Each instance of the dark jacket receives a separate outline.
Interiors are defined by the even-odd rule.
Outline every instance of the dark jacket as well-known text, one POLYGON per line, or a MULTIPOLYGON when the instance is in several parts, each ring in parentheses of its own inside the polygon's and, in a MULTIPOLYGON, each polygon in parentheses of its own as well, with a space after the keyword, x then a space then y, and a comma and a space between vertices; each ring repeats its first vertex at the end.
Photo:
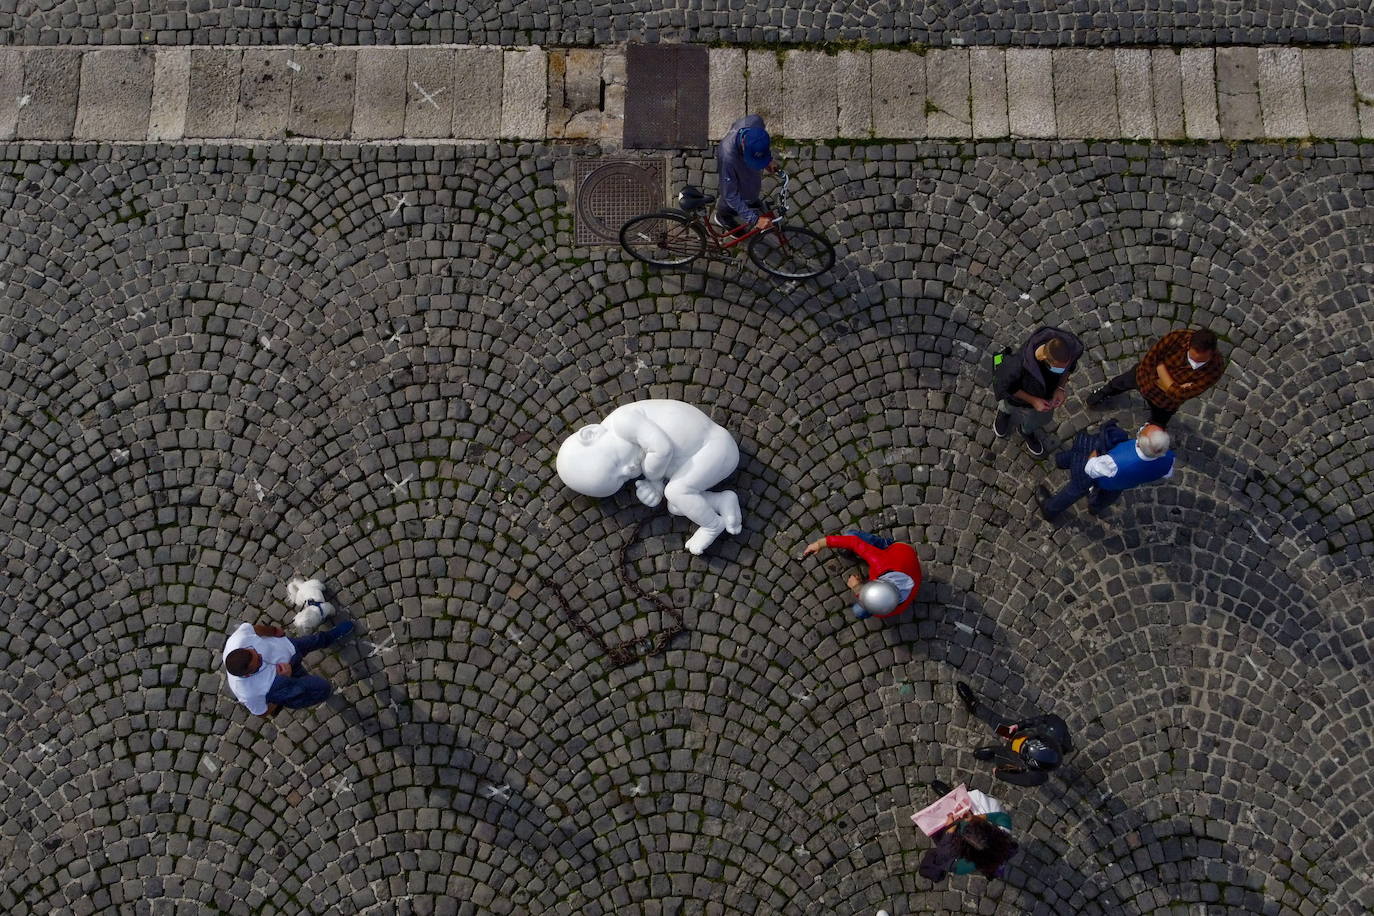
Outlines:
POLYGON ((759 115, 748 115, 733 123, 729 131, 721 141, 717 150, 720 207, 734 213, 745 223, 751 224, 757 221, 759 214, 753 204, 759 201, 761 194, 762 172, 751 167, 747 164, 739 147, 738 132, 744 128, 765 128, 764 120, 759 115))
MULTIPOLYGON (((1019 724, 1014 735, 1015 739, 1039 738, 1054 744, 1065 757, 1072 752, 1073 746, 1066 722, 1059 716, 1051 714, 1030 718, 1019 724)), ((1017 763, 1004 763, 995 770, 996 777, 1011 784, 1027 787, 1040 786, 1049 780, 1047 771, 1032 768, 1023 759, 1017 763)))
POLYGON ((1052 398, 1062 381, 1075 369, 1084 349, 1080 340, 1071 333, 1054 327, 1043 327, 1032 334, 1019 353, 1003 359, 995 370, 993 388, 997 397, 1018 406, 1029 407, 1030 405, 1012 396, 1017 391, 1024 391, 1029 394, 1044 399, 1052 398), (1049 371, 1049 365, 1036 359, 1034 351, 1053 337, 1061 337, 1069 348, 1070 362, 1067 370, 1063 375, 1049 371))

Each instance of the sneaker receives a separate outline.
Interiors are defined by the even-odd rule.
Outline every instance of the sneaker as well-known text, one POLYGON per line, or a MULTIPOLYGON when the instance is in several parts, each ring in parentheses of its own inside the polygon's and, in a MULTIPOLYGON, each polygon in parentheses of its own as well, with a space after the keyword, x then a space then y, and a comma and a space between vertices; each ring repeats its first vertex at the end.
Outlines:
POLYGON ((975 693, 967 683, 961 681, 956 683, 956 692, 959 699, 966 710, 970 715, 976 715, 978 704, 975 693))
POLYGON ((1042 485, 1037 485, 1034 492, 1036 501, 1040 514, 1045 521, 1052 522, 1058 516, 1049 512, 1048 508, 1048 504, 1053 495, 1047 488, 1042 485))
POLYGON ((973 756, 980 761, 987 761, 992 759, 996 751, 995 747, 979 747, 973 751, 973 756))
POLYGON ((1021 430, 1021 434, 1028 450, 1034 456, 1038 458, 1043 456, 1046 450, 1044 445, 1039 436, 1038 432, 1021 430))
POLYGON ((952 787, 946 782, 939 780, 932 780, 929 784, 930 789, 939 796, 942 797, 952 791, 952 787))
POLYGON ((1104 388, 1094 392, 1087 398, 1085 403, 1088 408, 1093 409, 1100 408, 1112 395, 1104 388))
POLYGON ((996 414, 993 426, 995 435, 999 438, 1004 438, 1009 435, 1011 427, 1011 415, 1000 411, 996 414))
POLYGON ((326 635, 331 643, 336 642, 352 633, 355 628, 354 622, 350 620, 345 620, 327 631, 326 635))

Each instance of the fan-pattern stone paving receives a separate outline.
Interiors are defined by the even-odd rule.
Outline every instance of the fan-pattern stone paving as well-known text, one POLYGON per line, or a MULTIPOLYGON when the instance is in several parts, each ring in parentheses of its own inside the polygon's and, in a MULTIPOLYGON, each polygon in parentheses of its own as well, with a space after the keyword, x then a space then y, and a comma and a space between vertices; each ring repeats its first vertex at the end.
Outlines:
MULTIPOLYGON (((0 442, 0 910, 11 913, 872 913, 1352 913, 1371 907, 1370 572, 1374 149, 1359 145, 922 144, 793 148, 800 213, 838 243, 837 268, 816 284, 772 283, 741 259, 661 274, 608 249, 573 248, 568 193, 576 150, 541 146, 304 148, 16 146, 0 147, 0 442), (1232 366, 1222 385, 1173 421, 1183 463, 1172 482, 1130 493, 1104 521, 1080 512, 1053 529, 1032 510, 1032 485, 1056 473, 992 433, 987 357, 1044 322, 1074 329, 1089 344, 1058 434, 1111 414, 1133 423, 1138 404, 1089 415, 1081 398, 1171 326, 1201 322, 1219 331, 1232 366), (681 550, 689 523, 658 515, 627 553, 627 572, 680 607, 690 630, 663 656, 617 671, 562 616, 554 587, 593 625, 622 640, 661 622, 616 579, 617 555, 645 511, 627 494, 598 503, 561 488, 551 459, 563 436, 616 403, 648 396, 698 402, 739 438, 746 531, 694 559, 681 550), (223 689, 218 648, 238 620, 285 621, 284 580, 319 571, 362 632, 317 666, 341 689, 325 708, 253 719, 223 689), (926 841, 907 820, 937 777, 993 791, 1011 807, 1023 849, 1004 881, 959 877, 935 888, 915 874, 926 841), (1000 708, 1060 711, 1077 730, 1081 751, 1041 790, 996 785, 970 751, 984 736, 952 699, 955 678, 967 678, 1000 708), (928 576, 915 610, 892 621, 855 622, 845 611, 843 559, 798 560, 807 539, 856 525, 914 541, 928 576)), ((672 183, 714 184, 700 155, 672 159, 672 183)))

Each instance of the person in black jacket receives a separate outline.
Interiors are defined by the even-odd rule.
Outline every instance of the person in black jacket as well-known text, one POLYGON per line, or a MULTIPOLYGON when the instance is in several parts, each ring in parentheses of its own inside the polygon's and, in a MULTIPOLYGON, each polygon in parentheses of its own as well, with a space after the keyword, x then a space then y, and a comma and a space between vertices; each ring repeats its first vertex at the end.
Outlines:
POLYGON ((1049 424, 1053 412, 1067 397, 1068 379, 1085 349, 1076 335, 1055 327, 1043 327, 1033 333, 1019 352, 1003 352, 994 358, 993 390, 998 399, 998 410, 994 423, 994 432, 1000 439, 1008 436, 1013 425, 1017 426, 1030 453, 1039 458, 1047 449, 1040 431, 1049 424))
POLYGON ((1006 743, 982 746, 973 751, 976 759, 999 762, 993 773, 999 779, 1017 785, 1032 787, 1044 784, 1049 778, 1048 773, 1059 766, 1066 755, 1072 752, 1073 747, 1067 724, 1061 717, 1052 714, 1032 717, 1018 722, 984 709, 968 683, 958 682, 956 688, 959 699, 970 715, 987 722, 1006 743))

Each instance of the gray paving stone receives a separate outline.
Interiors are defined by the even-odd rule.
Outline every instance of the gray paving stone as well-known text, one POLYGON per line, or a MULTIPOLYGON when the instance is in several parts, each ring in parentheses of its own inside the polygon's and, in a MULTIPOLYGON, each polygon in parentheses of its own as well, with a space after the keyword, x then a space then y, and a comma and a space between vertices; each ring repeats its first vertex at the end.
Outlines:
POLYGON ((749 112, 746 103, 745 50, 740 48, 712 48, 709 52, 709 105, 708 128, 711 140, 718 140, 728 133, 730 125, 736 120, 749 112))
POLYGON ((185 129, 189 90, 191 52, 189 48, 158 48, 156 52, 153 88, 150 109, 148 136, 150 140, 179 140, 185 136, 185 129))
POLYGON ((1059 136, 1070 138, 1105 138, 1119 136, 1120 128, 1117 109, 1115 66, 1113 52, 1104 50, 1094 51, 1073 49, 1054 51, 1053 59, 1055 112, 1059 136))
POLYGON ((1256 48, 1233 48, 1217 48, 1216 58, 1219 121, 1222 138, 1230 139, 1250 139, 1264 136, 1264 127, 1259 98, 1259 60, 1256 48))
POLYGON ((55 49, 30 49, 25 51, 23 86, 17 105, 19 109, 16 130, 17 137, 25 139, 67 139, 71 137, 76 115, 80 69, 80 52, 55 49))
POLYGON ((1360 135, 1359 116, 1356 109, 1353 73, 1353 56, 1347 49, 1308 49, 1303 50, 1304 93, 1309 126, 1313 136, 1323 138, 1354 138, 1360 135))
POLYGON ((787 135, 801 139, 829 138, 836 136, 837 128, 838 98, 836 57, 827 53, 812 51, 793 51, 786 55, 782 71, 784 120, 787 126, 787 135))
POLYGON ((1214 50, 1210 48, 1187 48, 1180 52, 1179 60, 1182 85, 1184 124, 1185 133, 1191 139, 1217 139, 1220 135, 1217 106, 1217 85, 1214 50))
POLYGON ((1361 125, 1361 137, 1367 139, 1374 138, 1374 47, 1358 47, 1353 50, 1353 73, 1356 90, 1356 102, 1361 125))
POLYGON ((73 132, 75 137, 109 140, 143 140, 147 138, 154 70, 154 55, 152 49, 102 49, 85 52, 82 57, 80 93, 76 120, 73 132))
POLYGON ((854 138, 866 138, 874 135, 873 114, 872 54, 852 51, 842 51, 836 57, 837 105, 837 133, 839 137, 854 138))
POLYGON ((264 50, 258 49, 245 49, 241 59, 241 76, 235 132, 239 136, 251 138, 281 138, 285 136, 291 108, 291 90, 294 70, 290 65, 294 51, 285 49, 264 50))
POLYGON ((1055 112, 1055 99, 1052 56, 1049 50, 1007 49, 1006 55, 1009 120, 1011 134, 1018 137, 1037 138, 1056 136, 1058 131, 1055 112))
POLYGON ((872 57, 872 86, 874 135, 884 138, 906 138, 926 136, 926 101, 925 62, 923 56, 915 53, 884 50, 876 50, 872 57))
POLYGON ((1181 139, 1185 137, 1184 105, 1182 83, 1181 58, 1175 50, 1159 49, 1151 52, 1151 71, 1156 129, 1159 139, 1181 139))
POLYGON ((1005 53, 1002 49, 990 48, 975 48, 970 50, 970 69, 972 96, 972 128, 974 138, 992 138, 1009 136, 1005 53))
POLYGON ((1114 56, 1116 77, 1117 99, 1121 136, 1134 139, 1153 139, 1156 135, 1153 78, 1151 72, 1151 52, 1147 49, 1115 49, 1114 56))
MULTIPOLYGON (((501 81, 493 77, 501 71, 503 51, 496 48, 463 48, 457 50, 453 61, 455 78, 453 136, 461 138, 485 139, 500 136, 502 119, 501 81)), ((597 58, 598 69, 594 80, 598 90, 601 84, 600 57, 598 53, 597 58)), ((599 102, 599 97, 590 101, 594 105, 599 102)))
POLYGON ((405 114, 404 136, 424 138, 451 137, 453 132, 455 86, 454 57, 455 51, 450 48, 411 48, 408 52, 407 83, 407 100, 405 114))
POLYGON ((23 51, 13 48, 0 48, 0 140, 9 140, 14 137, 19 113, 18 102, 22 95, 23 85, 23 51))
MULTIPOLYGON (((409 51, 404 48, 359 48, 357 57, 356 92, 352 130, 352 137, 359 139, 394 139, 404 134, 408 95, 410 90, 408 75, 409 51)), ((483 78, 499 84, 499 61, 483 78)), ((490 136, 500 136, 499 129, 490 136)))
POLYGON ((751 49, 747 51, 746 68, 746 89, 747 113, 760 115, 770 131, 785 136, 787 132, 783 102, 782 71, 777 52, 772 50, 751 49))
POLYGON ((971 125, 969 51, 961 49, 931 50, 925 55, 927 108, 926 129, 930 137, 971 137, 971 125))
POLYGON ((340 139, 348 136, 352 126, 356 67, 356 52, 352 50, 321 49, 295 52, 294 58, 302 69, 294 71, 291 109, 287 130, 295 135, 328 139, 340 139))
POLYGON ((231 137, 235 134, 241 75, 241 51, 234 49, 212 48, 192 48, 190 58, 189 80, 184 125, 184 137, 231 137))
POLYGON ((1307 137, 1311 133, 1307 118, 1303 87, 1302 50, 1297 48, 1259 48, 1257 54, 1261 112, 1266 136, 1274 138, 1307 137))
POLYGON ((502 138, 538 138, 543 136, 547 121, 547 58, 542 50, 503 51, 502 114, 502 138))

